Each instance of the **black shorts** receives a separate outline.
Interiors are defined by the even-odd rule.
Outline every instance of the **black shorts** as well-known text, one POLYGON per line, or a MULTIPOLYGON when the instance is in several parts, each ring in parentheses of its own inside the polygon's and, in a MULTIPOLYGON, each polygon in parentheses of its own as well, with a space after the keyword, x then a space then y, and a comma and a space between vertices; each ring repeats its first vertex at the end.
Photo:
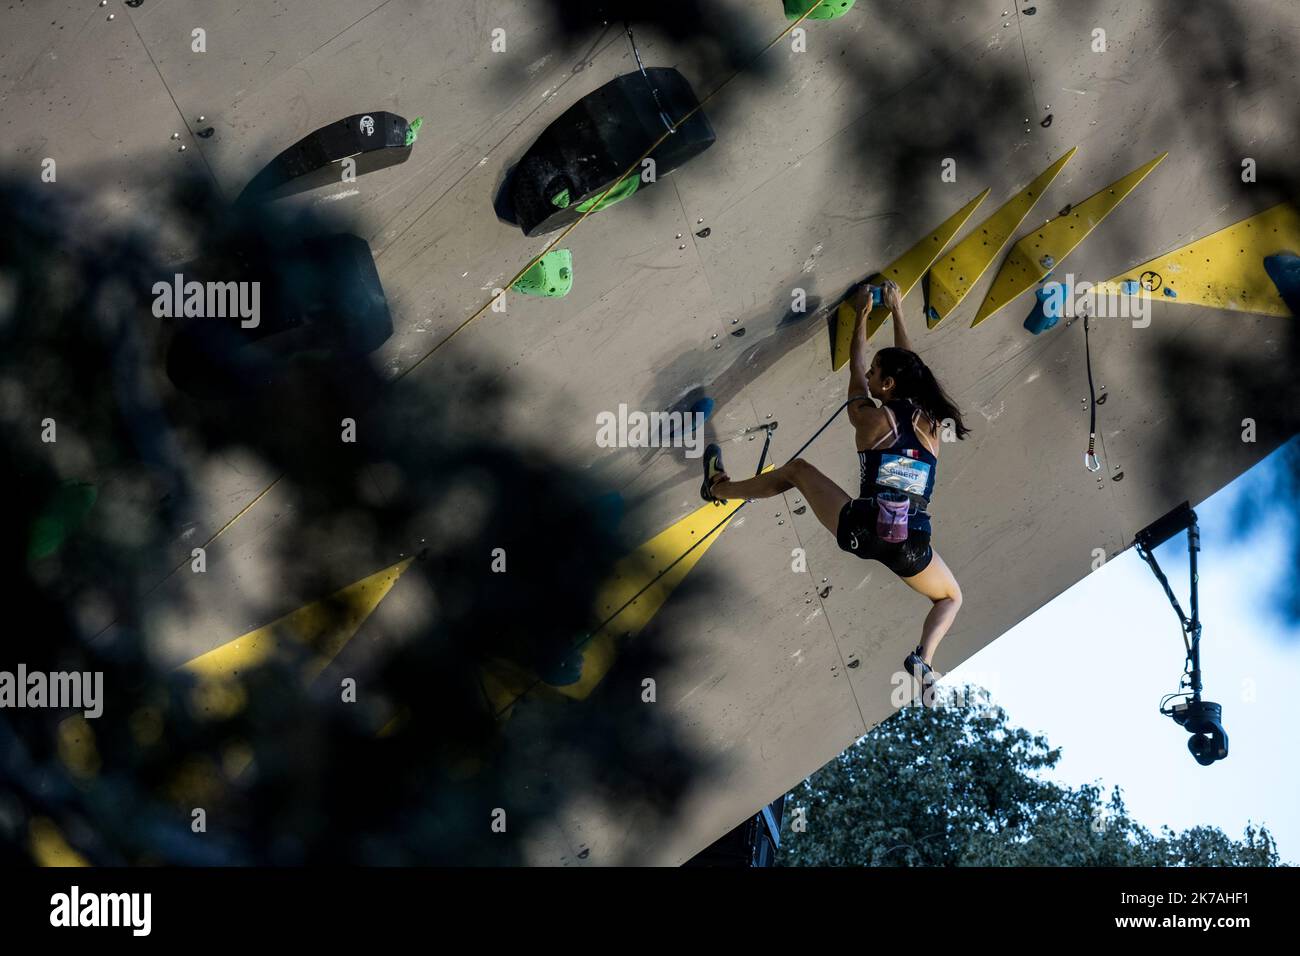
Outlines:
POLYGON ((931 534, 928 515, 910 515, 909 520, 909 533, 906 541, 895 543, 883 541, 876 534, 876 506, 873 498, 858 498, 846 503, 840 513, 837 528, 837 542, 840 548, 861 558, 878 560, 900 577, 911 577, 923 571, 931 561, 933 553, 930 543, 931 534))

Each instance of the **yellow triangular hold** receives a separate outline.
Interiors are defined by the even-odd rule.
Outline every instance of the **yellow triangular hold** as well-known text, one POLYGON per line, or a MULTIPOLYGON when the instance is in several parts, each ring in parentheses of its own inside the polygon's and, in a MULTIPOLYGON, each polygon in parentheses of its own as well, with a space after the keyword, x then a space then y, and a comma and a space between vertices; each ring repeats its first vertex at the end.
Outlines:
POLYGON ((583 644, 581 678, 571 685, 547 687, 575 700, 586 698, 605 676, 617 656, 618 642, 639 633, 660 609, 671 593, 718 538, 744 500, 735 499, 721 506, 706 504, 659 533, 617 563, 612 574, 598 594, 594 614, 605 624, 583 644), (723 526, 708 534, 721 521, 723 526))
POLYGON ((1074 146, 1020 192, 991 215, 937 263, 930 272, 927 315, 927 327, 934 328, 961 303, 1011 238, 1047 188, 1077 151, 1074 146))
POLYGON ((1082 242, 1100 222, 1122 202, 1169 153, 1165 152, 1072 208, 1066 215, 1055 218, 1017 243, 1001 268, 972 323, 974 327, 1032 288, 1058 267, 1062 260, 1082 242))
POLYGON ((1125 292, 1125 280, 1131 280, 1127 293, 1148 299, 1266 315, 1289 316, 1290 312, 1264 268, 1263 261, 1267 256, 1287 249, 1300 251, 1300 214, 1294 206, 1283 203, 1132 268, 1096 287, 1098 292, 1125 292))
POLYGON ((269 624, 234 639, 186 663, 183 667, 205 677, 228 678, 240 670, 255 666, 270 657, 280 642, 294 641, 307 645, 315 654, 304 675, 309 680, 315 679, 342 649, 383 599, 414 558, 407 558, 350 585, 321 600, 301 608, 269 624))
MULTIPOLYGON (((891 279, 900 286, 900 294, 905 295, 909 292, 941 254, 943 250, 987 196, 990 190, 985 190, 883 270, 868 280, 875 284, 891 279)), ((833 352, 833 370, 839 371, 848 361, 856 317, 854 309, 846 303, 842 303, 837 310, 836 331, 833 352)), ((873 308, 867 320, 866 334, 869 340, 889 316, 889 309, 882 304, 873 308)))
MULTIPOLYGON (((619 642, 640 632, 661 608, 669 596, 721 534, 744 500, 737 499, 720 506, 706 504, 674 523, 619 561, 598 593, 593 614, 602 623, 598 630, 577 642, 576 652, 582 656, 579 679, 575 683, 561 686, 547 684, 524 667, 512 661, 494 659, 485 663, 478 672, 486 702, 501 723, 508 721, 517 702, 527 695, 560 696, 584 700, 608 673, 618 653, 619 642)), ((379 733, 386 737, 402 725, 404 717, 397 714, 379 733)), ((769 464, 763 470, 764 474, 775 467, 769 464)))

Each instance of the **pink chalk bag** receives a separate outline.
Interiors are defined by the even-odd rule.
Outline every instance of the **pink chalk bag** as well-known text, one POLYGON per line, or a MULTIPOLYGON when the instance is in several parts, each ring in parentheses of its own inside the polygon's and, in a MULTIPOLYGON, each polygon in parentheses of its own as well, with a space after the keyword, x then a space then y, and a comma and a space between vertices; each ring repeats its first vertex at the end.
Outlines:
POLYGON ((876 535, 880 540, 891 543, 900 543, 907 540, 910 526, 908 521, 910 502, 909 496, 900 492, 880 491, 874 495, 877 509, 876 518, 876 535))

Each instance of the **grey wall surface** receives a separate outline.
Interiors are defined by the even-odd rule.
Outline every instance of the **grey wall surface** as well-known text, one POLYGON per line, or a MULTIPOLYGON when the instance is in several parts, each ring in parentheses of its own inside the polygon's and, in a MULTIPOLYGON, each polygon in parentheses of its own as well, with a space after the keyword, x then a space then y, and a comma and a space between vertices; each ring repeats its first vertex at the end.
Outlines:
MULTIPOLYGON (((620 406, 661 411, 697 388, 718 402, 709 429, 737 474, 754 466, 758 448, 742 431, 777 418, 772 458, 784 461, 844 399, 848 372, 832 373, 824 313, 784 322, 796 287, 825 305, 909 247, 986 186, 993 190, 962 236, 1073 145, 1080 149, 1015 238, 1164 151, 1170 156, 1062 267, 1096 281, 1262 210, 1279 197, 1240 182, 1240 157, 1292 164, 1297 146, 1295 50, 1300 13, 1288 0, 1222 4, 1039 4, 1036 16, 1016 15, 1013 0, 865 2, 837 21, 807 24, 807 52, 793 52, 789 38, 762 50, 786 25, 779 4, 718 0, 715 21, 734 21, 733 58, 644 30, 637 37, 646 65, 677 65, 708 103, 717 145, 643 194, 585 221, 561 244, 574 253, 576 285, 563 300, 509 296, 505 313, 487 311, 410 375, 450 375, 469 363, 496 373, 518 392, 503 433, 538 437, 596 474, 633 506, 627 518, 645 539, 700 506, 698 462, 680 451, 597 448, 595 415, 620 406), (944 158, 958 159, 956 184, 939 179, 944 158), (1091 50, 1093 28, 1106 29, 1108 52, 1091 50)), ((546 3, 293 0, 265 4, 159 0, 134 8, 61 0, 9 8, 0 45, 0 99, 6 167, 37 175, 42 157, 57 157, 61 180, 94 193, 107 216, 147 209, 159 181, 182 167, 209 177, 232 199, 262 164, 310 130, 357 111, 386 109, 426 122, 408 163, 288 202, 336 205, 363 224, 394 313, 395 333, 379 357, 390 376, 408 369, 546 245, 494 217, 491 200, 506 171, 548 124, 581 96, 636 66, 619 29, 560 38, 546 3), (208 53, 190 52, 193 28, 206 29, 208 53), (491 29, 506 30, 507 52, 490 52, 491 29)), ((975 329, 969 327, 1001 256, 956 313, 927 333, 919 287, 905 300, 910 335, 975 430, 969 440, 943 446, 934 505, 936 546, 961 583, 966 602, 935 663, 946 672, 1091 572, 1096 548, 1111 557, 1131 544, 1133 532, 1184 499, 1199 503, 1286 439, 1296 402, 1294 373, 1280 369, 1275 400, 1261 404, 1231 359, 1246 356, 1268 369, 1295 321, 1156 303, 1149 328, 1102 320, 1092 332, 1092 368, 1110 398, 1098 413, 1102 481, 1081 467, 1088 426, 1083 331, 1077 322, 1034 337, 1022 328, 1029 295, 975 329), (1223 357, 1214 429, 1185 435, 1185 392, 1162 356, 1171 342, 1223 357), (1245 417, 1260 421, 1259 443, 1239 441, 1245 417)), ((564 807, 552 837, 529 848, 534 862, 624 863, 679 864, 817 768, 893 712, 891 679, 918 638, 928 604, 876 563, 856 563, 789 494, 745 508, 703 559, 723 586, 706 594, 684 585, 659 615, 679 641, 680 669, 657 676, 660 699, 717 767, 674 821, 592 805, 564 807), (807 549, 808 574, 791 572, 792 549, 807 549)), ((201 586, 174 578, 158 594, 186 616, 158 623, 160 654, 178 664, 304 603, 258 573, 281 507, 274 490, 213 544, 212 570, 201 586)), ((223 525, 274 478, 246 462, 202 461, 206 482, 193 527, 201 539, 223 525)), ((841 418, 804 456, 853 493, 857 468, 849 424, 841 418)), ((399 581, 383 613, 421 612, 399 581)))

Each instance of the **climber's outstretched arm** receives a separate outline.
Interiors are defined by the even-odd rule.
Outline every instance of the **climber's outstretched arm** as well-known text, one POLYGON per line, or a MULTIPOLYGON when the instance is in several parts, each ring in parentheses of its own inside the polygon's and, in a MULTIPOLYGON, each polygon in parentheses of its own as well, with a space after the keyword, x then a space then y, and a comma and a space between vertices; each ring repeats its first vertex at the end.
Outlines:
POLYGON ((902 299, 898 285, 889 279, 884 285, 882 299, 885 305, 889 308, 892 315, 894 327, 894 343, 896 347, 912 351, 913 349, 904 326, 903 318, 902 299))
MULTIPOLYGON (((864 284, 854 291, 847 301, 855 311, 855 324, 850 351, 850 378, 848 388, 848 397, 869 395, 867 374, 870 367, 866 331, 867 318, 872 308, 872 299, 870 287, 864 284)), ((853 406, 849 415, 853 416, 853 406)))

